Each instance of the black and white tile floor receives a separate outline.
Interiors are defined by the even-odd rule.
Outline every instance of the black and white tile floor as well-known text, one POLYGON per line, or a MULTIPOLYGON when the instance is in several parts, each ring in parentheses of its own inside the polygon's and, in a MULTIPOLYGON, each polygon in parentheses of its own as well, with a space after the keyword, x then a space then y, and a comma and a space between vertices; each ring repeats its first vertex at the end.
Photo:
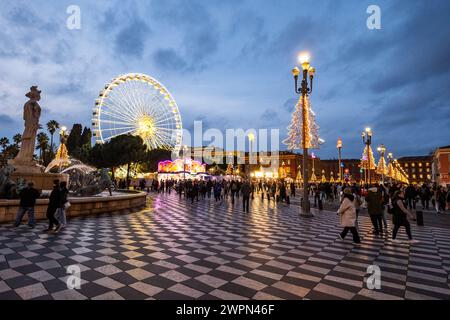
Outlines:
MULTIPOLYGON (((340 228, 336 214, 329 211, 317 212, 314 218, 299 218, 299 206, 273 205, 255 198, 249 214, 242 213, 240 201, 233 206, 229 203, 216 204, 213 199, 192 204, 173 195, 152 195, 147 210, 127 215, 107 215, 70 220, 68 228, 58 235, 42 234, 43 223, 33 231, 23 227, 14 230, 4 225, 0 227, 0 299, 450 299, 449 277, 450 267, 450 232, 445 228, 413 226, 413 233, 419 244, 393 244, 388 237, 377 237, 371 234, 370 220, 361 216, 359 227, 364 243, 357 248, 351 243, 350 236, 344 241, 336 239, 340 228), (367 266, 377 264, 381 269, 381 290, 368 290, 365 282, 367 266), (66 284, 67 274, 66 267, 77 264, 81 270, 81 288, 77 290, 68 289, 66 284)), ((400 231, 399 239, 406 240, 404 232, 400 231)))

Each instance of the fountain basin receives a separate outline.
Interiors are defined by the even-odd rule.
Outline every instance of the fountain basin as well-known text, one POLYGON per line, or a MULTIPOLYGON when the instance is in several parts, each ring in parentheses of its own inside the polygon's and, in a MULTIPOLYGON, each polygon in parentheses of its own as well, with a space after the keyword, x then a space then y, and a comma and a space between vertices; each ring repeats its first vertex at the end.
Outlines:
MULTIPOLYGON (((113 196, 102 195, 90 197, 69 197, 69 199, 71 206, 67 212, 67 218, 75 217, 110 213, 108 214, 126 213, 138 211, 142 209, 146 206, 146 202, 147 196, 145 192, 131 191, 124 191, 122 192, 114 192, 113 196)), ((0 200, 0 223, 12 223, 14 220, 19 208, 19 200, 0 200)), ((38 220, 47 219, 46 212, 49 200, 47 199, 38 199, 35 208, 35 219, 38 220)), ((24 216, 24 222, 27 218, 27 215, 24 216)))

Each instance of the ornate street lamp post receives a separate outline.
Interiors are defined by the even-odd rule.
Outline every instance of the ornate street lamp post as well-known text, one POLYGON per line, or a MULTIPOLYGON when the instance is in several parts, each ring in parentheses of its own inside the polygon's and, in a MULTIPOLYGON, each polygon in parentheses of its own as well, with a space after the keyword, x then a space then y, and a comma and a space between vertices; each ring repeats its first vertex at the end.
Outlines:
MULTIPOLYGON (((388 169, 390 168, 392 169, 393 167, 392 163, 393 159, 393 153, 388 153, 388 157, 387 155, 388 161, 388 169)), ((392 171, 392 172, 389 173, 390 181, 391 185, 393 180, 393 171, 393 170, 390 171, 392 171)))
POLYGON ((185 182, 186 178, 186 156, 188 148, 187 145, 184 145, 183 148, 183 179, 185 182))
POLYGON ((342 139, 340 138, 339 137, 337 142, 338 156, 338 176, 338 181, 341 182, 342 182, 343 178, 342 170, 341 155, 342 143, 342 139))
POLYGON ((367 168, 368 180, 369 186, 371 183, 371 168, 370 157, 370 148, 372 140, 372 132, 371 128, 366 128, 365 131, 362 132, 362 138, 363 142, 366 146, 367 154, 367 168))
POLYGON ((308 148, 306 136, 310 134, 307 129, 308 123, 308 113, 305 98, 312 93, 313 84, 313 80, 315 72, 314 68, 310 66, 310 58, 308 54, 302 54, 298 57, 301 64, 302 71, 302 78, 300 88, 298 85, 298 80, 300 73, 300 69, 296 66, 292 71, 295 82, 295 91, 297 94, 301 94, 302 100, 302 137, 303 159, 303 203, 301 216, 307 217, 311 217, 313 216, 310 210, 310 205, 308 188, 309 184, 308 182, 309 178, 308 171, 308 148), (308 75, 309 77, 309 84, 308 81, 308 75))

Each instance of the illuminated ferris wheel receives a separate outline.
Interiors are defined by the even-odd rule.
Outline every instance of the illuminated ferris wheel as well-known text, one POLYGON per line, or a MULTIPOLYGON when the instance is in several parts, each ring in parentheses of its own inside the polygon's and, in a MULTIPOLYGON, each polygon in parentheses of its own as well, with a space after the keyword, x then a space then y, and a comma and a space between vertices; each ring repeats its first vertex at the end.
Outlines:
POLYGON ((169 92, 160 82, 145 74, 132 73, 117 77, 107 84, 96 99, 93 114, 94 135, 97 143, 104 143, 119 135, 128 134, 136 135, 142 138, 149 149, 167 149, 176 152, 180 151, 182 140, 182 123, 177 104, 169 92))

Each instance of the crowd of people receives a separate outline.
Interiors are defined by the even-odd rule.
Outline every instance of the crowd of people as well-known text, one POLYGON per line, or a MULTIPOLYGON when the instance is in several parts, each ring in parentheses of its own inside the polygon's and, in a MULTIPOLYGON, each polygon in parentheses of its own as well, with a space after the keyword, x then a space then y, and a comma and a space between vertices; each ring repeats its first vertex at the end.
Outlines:
MULTIPOLYGON (((422 186, 412 185, 406 186, 398 184, 375 184, 319 183, 309 185, 309 195, 313 200, 313 205, 323 211, 323 202, 339 205, 340 224, 344 228, 339 237, 343 240, 348 232, 352 232, 354 244, 360 243, 360 238, 358 230, 358 216, 362 207, 366 207, 373 226, 373 233, 378 236, 386 234, 388 227, 388 220, 393 222, 392 237, 393 242, 398 242, 397 235, 400 228, 404 227, 410 243, 418 242, 412 238, 410 221, 415 219, 415 211, 420 202, 423 209, 428 210, 432 204, 437 213, 445 213, 446 209, 450 207, 450 195, 446 187, 423 184, 422 186)), ((193 203, 202 199, 214 197, 216 202, 220 202, 229 197, 233 205, 242 196, 243 212, 249 212, 249 200, 259 196, 262 201, 290 204, 291 198, 296 196, 296 191, 302 186, 295 183, 282 180, 245 180, 209 180, 205 181, 189 180, 179 180, 153 181, 149 190, 160 193, 170 193, 173 189, 180 197, 184 197, 193 203)), ((145 183, 139 184, 143 190, 147 187, 145 183)), ((298 190, 297 194, 302 194, 302 190, 298 190)), ((299 198, 302 205, 303 199, 299 198)))
MULTIPOLYGON (((448 188, 436 185, 424 185, 377 184, 369 185, 365 184, 331 183, 311 183, 308 192, 313 201, 313 206, 322 211, 324 202, 340 206, 337 212, 340 216, 340 224, 344 228, 339 237, 344 239, 348 232, 352 233, 354 243, 360 243, 360 238, 358 230, 358 221, 359 213, 362 207, 366 207, 373 226, 373 234, 382 235, 388 231, 388 216, 393 225, 392 238, 395 243, 399 228, 404 227, 410 242, 414 243, 409 222, 414 216, 416 208, 420 205, 423 210, 429 210, 431 206, 435 209, 436 213, 445 213, 450 207, 450 194, 448 188)), ((300 195, 300 206, 303 202, 301 184, 281 179, 266 180, 234 179, 200 180, 182 179, 156 180, 158 179, 147 180, 141 179, 135 184, 135 188, 150 192, 170 194, 174 191, 180 198, 184 198, 192 203, 211 198, 219 205, 229 198, 232 205, 242 200, 242 210, 247 214, 250 210, 250 200, 257 198, 268 202, 290 204, 294 196, 300 195)), ((67 183, 55 180, 50 196, 47 210, 48 226, 45 232, 59 233, 67 224, 66 211, 69 207, 67 183)), ((20 207, 13 227, 18 227, 27 212, 29 217, 28 224, 30 228, 35 228, 34 207, 40 194, 31 181, 20 193, 20 207)), ((118 187, 126 187, 123 182, 118 187)))

